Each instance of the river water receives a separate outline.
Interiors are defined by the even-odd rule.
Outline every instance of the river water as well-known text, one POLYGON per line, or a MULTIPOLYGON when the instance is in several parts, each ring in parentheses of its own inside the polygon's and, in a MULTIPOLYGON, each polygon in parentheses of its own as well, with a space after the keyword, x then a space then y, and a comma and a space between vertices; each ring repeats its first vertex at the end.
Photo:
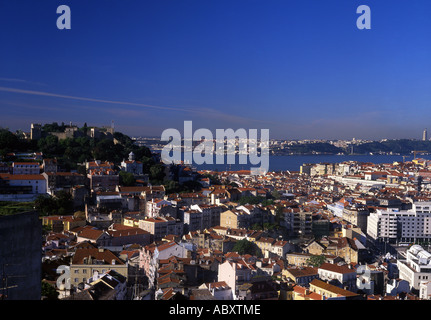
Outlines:
MULTIPOLYGON (((401 162, 404 160, 402 155, 288 155, 284 156, 269 156, 269 171, 299 171, 302 164, 307 163, 315 164, 318 163, 338 163, 346 161, 371 162, 377 164, 386 163, 401 162)), ((221 171, 230 170, 234 171, 241 170, 250 170, 251 167, 259 167, 261 164, 238 164, 239 161, 236 161, 236 164, 204 164, 200 165, 192 164, 199 170, 216 170, 221 171)), ((431 155, 419 155, 416 157, 431 160, 431 155)), ((414 156, 406 156, 404 161, 411 161, 414 156)))

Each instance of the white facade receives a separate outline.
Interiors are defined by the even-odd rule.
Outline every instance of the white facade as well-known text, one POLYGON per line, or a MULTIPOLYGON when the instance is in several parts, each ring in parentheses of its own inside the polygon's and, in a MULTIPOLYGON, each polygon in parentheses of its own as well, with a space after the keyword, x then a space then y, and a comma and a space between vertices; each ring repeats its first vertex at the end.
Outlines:
POLYGON ((318 269, 318 274, 320 279, 324 281, 334 281, 338 282, 340 286, 344 289, 354 292, 357 290, 356 284, 357 274, 355 269, 351 269, 346 266, 340 266, 328 263, 323 263, 318 269))
POLYGON ((40 174, 40 166, 38 163, 28 162, 14 162, 12 166, 14 175, 25 175, 23 174, 30 175, 35 175, 40 174))
POLYGON ((399 259, 397 262, 397 266, 399 270, 399 278, 408 281, 412 288, 419 289, 421 282, 426 282, 431 280, 431 254, 418 245, 412 245, 406 252, 406 259, 404 260, 399 259))
POLYGON ((123 160, 121 164, 121 170, 125 171, 126 172, 131 173, 135 175, 142 175, 143 173, 143 163, 135 160, 135 156, 133 152, 132 151, 129 155, 129 159, 127 160, 123 160))
POLYGON ((425 240, 431 240, 431 202, 414 202, 412 210, 379 210, 369 215, 367 223, 367 232, 369 236, 376 240, 382 240, 392 242, 400 241, 401 242, 413 242, 418 239, 425 240))
POLYGON ((146 206, 146 216, 150 217, 151 218, 159 217, 159 215, 160 209, 164 206, 172 205, 173 204, 169 201, 162 199, 151 199, 151 201, 147 201, 146 206))
POLYGON ((419 292, 419 298, 425 300, 431 300, 431 281, 424 281, 426 282, 421 282, 419 292))
POLYGON ((202 216, 203 216, 202 212, 195 210, 186 210, 188 211, 184 211, 184 225, 188 232, 202 230, 202 216))
POLYGON ((40 174, 34 175, 26 174, 28 175, 18 175, 2 174, 1 179, 5 181, 12 191, 18 190, 9 194, 1 194, 0 199, 6 201, 8 200, 13 201, 17 200, 20 201, 30 201, 38 195, 47 193, 47 182, 44 177, 40 174))

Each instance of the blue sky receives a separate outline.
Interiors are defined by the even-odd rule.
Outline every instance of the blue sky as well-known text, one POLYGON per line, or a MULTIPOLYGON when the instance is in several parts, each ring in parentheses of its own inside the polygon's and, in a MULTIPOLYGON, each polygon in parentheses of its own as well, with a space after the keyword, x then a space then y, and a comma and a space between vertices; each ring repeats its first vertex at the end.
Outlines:
POLYGON ((117 129, 130 135, 148 135, 159 136, 164 129, 176 128, 182 131, 184 121, 192 119, 194 128, 260 128, 270 129, 270 138, 303 139, 342 139, 421 138, 424 127, 431 131, 431 2, 427 0, 404 1, 394 0, 204 0, 95 0, 87 1, 21 0, 0 0, 0 127, 28 130, 31 122, 47 123, 56 122, 96 125, 110 125, 113 120, 117 129), (371 8, 372 30, 359 30, 356 26, 356 8, 363 3, 371 8), (70 5, 72 30, 57 30, 57 7, 63 4, 70 5))

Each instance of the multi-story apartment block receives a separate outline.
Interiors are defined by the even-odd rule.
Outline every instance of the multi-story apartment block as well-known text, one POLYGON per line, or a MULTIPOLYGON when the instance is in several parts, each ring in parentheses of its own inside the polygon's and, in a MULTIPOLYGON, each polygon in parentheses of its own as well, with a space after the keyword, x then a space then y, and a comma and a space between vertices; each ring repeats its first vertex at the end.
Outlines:
POLYGON ((183 232, 183 222, 177 219, 170 217, 157 217, 155 218, 150 218, 144 219, 139 221, 139 228, 140 228, 148 232, 152 235, 154 240, 160 240, 167 235, 173 235, 182 236, 183 232))
POLYGON ((356 292, 357 289, 356 284, 356 270, 346 265, 340 265, 329 263, 323 263, 318 269, 319 278, 324 281, 326 280, 333 284, 342 288, 349 291, 356 292))
POLYGON ((399 270, 399 278, 409 282, 411 288, 419 290, 422 282, 427 282, 431 280, 431 253, 425 250, 419 245, 412 245, 406 252, 406 259, 397 259, 397 266, 399 270))
POLYGON ((235 209, 230 209, 232 210, 227 210, 221 213, 220 218, 220 226, 233 229, 246 228, 249 226, 250 222, 249 214, 244 211, 235 209))
POLYGON ((57 173, 58 169, 57 159, 44 159, 42 165, 43 171, 46 172, 57 173))
POLYGON ((12 170, 14 175, 36 175, 40 174, 40 166, 38 163, 34 162, 14 162, 12 165, 12 170))
POLYGON ((203 213, 202 226, 203 229, 207 229, 215 226, 219 226, 220 224, 220 217, 221 213, 224 209, 224 207, 216 205, 199 204, 195 204, 190 207, 192 210, 196 210, 201 212, 203 213))
POLYGON ((45 178, 40 174, 12 174, 0 173, 0 199, 4 201, 12 200, 13 201, 19 200, 20 201, 31 201, 35 199, 38 195, 47 193, 47 184, 45 178))
POLYGON ((161 209, 165 206, 171 206, 172 204, 170 201, 158 198, 154 199, 149 200, 151 201, 146 201, 146 211, 145 209, 146 216, 153 218, 155 217, 159 217, 161 209))
POLYGON ((223 263, 219 265, 218 274, 218 282, 225 282, 232 290, 232 296, 235 301, 238 297, 238 290, 240 285, 246 282, 251 280, 253 273, 252 266, 246 263, 243 259, 237 260, 228 260, 223 263))
POLYGON ((343 219, 358 227, 363 231, 366 232, 367 228, 367 220, 369 215, 369 211, 367 207, 363 205, 362 205, 354 204, 356 205, 348 206, 344 207, 343 213, 342 215, 343 219))
POLYGON ((139 268, 143 270, 148 279, 150 289, 151 288, 155 288, 156 284, 156 280, 158 276, 159 262, 160 260, 164 260, 174 256, 180 258, 189 258, 189 251, 184 247, 173 241, 158 245, 153 243, 142 248, 140 252, 139 261, 139 268))
POLYGON ((201 212, 197 210, 185 210, 183 214, 184 218, 184 226, 185 232, 195 231, 202 230, 202 224, 203 216, 202 212, 201 212))
POLYGON ((431 202, 415 202, 412 209, 408 210, 389 209, 387 210, 377 210, 369 215, 367 225, 367 232, 370 237, 378 241, 383 241, 391 243, 402 242, 414 242, 418 240, 427 241, 431 240, 431 202))
POLYGON ((310 235, 312 232, 312 212, 302 211, 297 208, 285 208, 283 211, 283 219, 282 223, 292 235, 310 235))
POLYGON ((114 270, 118 273, 127 278, 128 276, 128 267, 126 263, 117 257, 114 253, 109 250, 100 248, 90 247, 77 248, 72 260, 70 267, 70 285, 77 287, 80 283, 84 283, 95 274, 100 274, 108 272, 110 270, 114 270))
POLYGON ((75 172, 44 172, 42 174, 45 179, 47 183, 47 188, 48 188, 47 192, 54 195, 56 191, 61 190, 70 190, 76 186, 84 186, 88 185, 87 181, 88 181, 86 176, 75 172))

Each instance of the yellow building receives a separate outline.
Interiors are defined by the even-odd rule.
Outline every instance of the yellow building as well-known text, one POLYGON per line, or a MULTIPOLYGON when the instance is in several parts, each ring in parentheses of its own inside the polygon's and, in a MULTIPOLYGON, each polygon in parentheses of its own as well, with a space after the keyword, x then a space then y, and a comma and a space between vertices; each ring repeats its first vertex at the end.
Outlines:
POLYGON ((237 229, 247 227, 248 217, 249 216, 245 211, 232 209, 233 210, 228 210, 221 213, 220 216, 220 226, 228 228, 237 229))
POLYGON ((339 298, 343 297, 346 299, 356 299, 360 298, 360 295, 351 291, 346 290, 344 289, 320 280, 318 279, 314 279, 310 284, 310 291, 319 294, 327 299, 330 298, 339 298))
POLYGON ((70 284, 75 287, 80 283, 85 282, 96 273, 102 274, 110 270, 114 270, 118 273, 127 278, 128 276, 128 267, 126 263, 120 259, 113 253, 109 250, 89 246, 77 249, 72 259, 70 267, 70 284))
POLYGON ((54 231, 57 232, 65 231, 69 231, 77 227, 85 226, 86 224, 86 220, 84 219, 75 218, 74 216, 70 215, 66 215, 64 216, 48 216, 42 217, 42 225, 48 227, 54 231))
POLYGON ((123 222, 122 224, 126 226, 133 227, 139 227, 139 219, 138 219, 134 217, 126 216, 123 218, 123 222))

